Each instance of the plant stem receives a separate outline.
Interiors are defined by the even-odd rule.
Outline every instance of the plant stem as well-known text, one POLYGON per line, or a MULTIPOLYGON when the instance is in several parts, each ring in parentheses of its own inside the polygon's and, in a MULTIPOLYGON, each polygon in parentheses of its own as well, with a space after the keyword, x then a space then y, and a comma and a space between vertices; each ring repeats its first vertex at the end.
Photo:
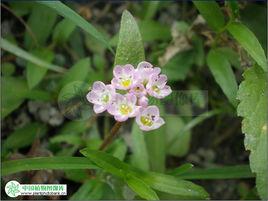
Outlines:
POLYGON ((99 150, 103 150, 112 142, 114 137, 118 134, 118 131, 122 125, 122 122, 116 122, 114 126, 112 128, 109 135, 105 138, 99 149, 99 150))

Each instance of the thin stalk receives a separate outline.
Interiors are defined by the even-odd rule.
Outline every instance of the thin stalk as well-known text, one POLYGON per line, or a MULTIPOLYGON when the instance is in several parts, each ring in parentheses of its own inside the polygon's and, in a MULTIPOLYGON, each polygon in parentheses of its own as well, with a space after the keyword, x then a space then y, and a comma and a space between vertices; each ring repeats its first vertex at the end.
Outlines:
POLYGON ((109 135, 105 138, 99 149, 100 150, 104 150, 107 146, 111 144, 114 138, 118 133, 118 131, 122 125, 122 122, 116 122, 114 126, 112 128, 109 135))

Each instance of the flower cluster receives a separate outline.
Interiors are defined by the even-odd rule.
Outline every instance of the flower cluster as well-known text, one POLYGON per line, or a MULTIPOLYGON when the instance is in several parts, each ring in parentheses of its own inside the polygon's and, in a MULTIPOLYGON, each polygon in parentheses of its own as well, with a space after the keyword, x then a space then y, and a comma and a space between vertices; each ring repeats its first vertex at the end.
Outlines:
POLYGON ((99 81, 94 82, 91 90, 87 95, 87 100, 95 105, 93 108, 95 113, 101 113, 105 111, 114 116, 115 120, 122 122, 127 120, 129 118, 135 117, 140 129, 146 131, 156 129, 164 124, 164 120, 160 116, 158 106, 148 106, 148 95, 156 98, 161 99, 167 96, 172 92, 170 87, 166 85, 167 81, 167 76, 161 73, 161 69, 157 67, 153 67, 153 65, 148 62, 144 61, 139 63, 136 69, 131 65, 129 64, 122 66, 115 66, 113 73, 114 76, 110 84, 106 85, 103 82, 99 81))

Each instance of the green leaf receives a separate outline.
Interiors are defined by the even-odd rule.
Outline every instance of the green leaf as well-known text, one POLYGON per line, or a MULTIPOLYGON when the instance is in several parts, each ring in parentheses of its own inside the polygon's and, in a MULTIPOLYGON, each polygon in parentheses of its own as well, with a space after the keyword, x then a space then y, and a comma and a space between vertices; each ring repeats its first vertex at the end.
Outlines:
MULTIPOLYGON (((26 74, 28 85, 30 89, 34 87, 42 80, 45 75, 47 71, 47 69, 30 62, 29 61, 26 67, 26 74)), ((32 50, 32 54, 37 57, 41 58, 45 61, 49 63, 53 60, 54 56, 53 52, 47 49, 38 49, 33 51, 32 50)))
MULTIPOLYGON (((35 3, 32 8, 32 11, 30 16, 28 19, 27 24, 33 33, 37 41, 40 46, 44 46, 45 45, 48 38, 52 31, 53 25, 54 25, 56 21, 57 15, 54 11, 49 10, 47 7, 40 4, 35 3), (41 24, 40 26, 40 22, 42 22, 41 24)), ((28 32, 25 32, 24 44, 27 49, 33 47, 33 42, 34 42, 32 38, 29 34, 28 32)))
POLYGON ((107 154, 102 153, 101 151, 93 150, 86 148, 80 151, 82 154, 91 160, 100 167, 107 172, 108 172, 119 177, 124 178, 125 174, 124 170, 125 171, 128 172, 128 165, 119 160, 119 159, 107 154))
POLYGON ((36 122, 34 123, 30 123, 23 127, 16 130, 10 134, 9 134, 7 139, 3 141, 3 148, 6 149, 16 149, 26 147, 32 144, 32 143, 36 138, 40 138, 46 133, 47 129, 48 128, 44 125, 36 122))
POLYGON ((159 200, 159 199, 155 191, 150 188, 150 186, 145 183, 140 179, 130 174, 129 174, 125 177, 125 181, 131 189, 135 192, 142 198, 149 200, 159 200))
POLYGON ((1 118, 4 118, 21 105, 25 98, 25 96, 28 92, 28 88, 26 82, 22 79, 17 77, 13 77, 3 76, 1 80, 1 90, 2 94, 6 94, 3 96, 1 96, 1 118))
POLYGON ((2 162, 2 176, 6 176, 7 175, 12 174, 23 171, 38 170, 56 169, 60 170, 69 169, 98 169, 97 166, 93 165, 89 159, 82 157, 35 157, 37 158, 33 158, 14 160, 6 161, 2 162))
POLYGON ((125 10, 122 15, 120 28, 119 37, 116 53, 114 65, 120 65, 131 64, 136 66, 137 64, 145 59, 144 50, 141 35, 139 31, 138 25, 133 17, 129 12, 125 10))
POLYGON ((235 106, 236 106, 237 102, 236 97, 238 88, 235 76, 233 72, 230 64, 227 58, 222 55, 221 52, 217 51, 217 49, 212 49, 208 54, 207 58, 207 62, 208 66, 214 77, 214 78, 221 88, 231 103, 235 106))
POLYGON ((159 6, 160 1, 150 1, 146 2, 147 4, 147 8, 146 10, 144 19, 147 20, 152 19, 157 11, 157 10, 159 6))
POLYGON ((127 147, 124 141, 125 140, 119 139, 117 140, 111 145, 107 151, 107 152, 112 154, 115 157, 122 161, 123 161, 126 155, 127 151, 127 147))
POLYGON ((89 180, 88 180, 82 185, 81 186, 70 198, 70 200, 100 200, 103 196, 104 190, 103 188, 108 186, 108 185, 96 179, 91 179, 89 180))
POLYGON ((149 159, 150 166, 151 168, 150 169, 157 172, 164 172, 165 170, 166 150, 165 144, 166 142, 165 132, 166 124, 158 129, 144 133, 146 142, 149 159))
POLYGON ((222 48, 217 48, 217 51, 221 53, 230 63, 231 65, 238 69, 241 69, 240 58, 239 54, 230 48, 228 47, 220 47, 222 48))
POLYGON ((175 176, 183 174, 186 172, 187 172, 192 169, 194 165, 190 163, 185 163, 187 164, 184 164, 179 167, 169 171, 168 173, 172 175, 177 175, 175 176))
MULTIPOLYGON (((255 176, 251 171, 248 165, 238 165, 234 166, 227 166, 214 168, 202 169, 194 168, 182 174, 179 174, 178 177, 182 179, 189 179, 193 180, 196 179, 200 180, 209 179, 231 179, 250 178, 254 178, 255 176)), ((170 174, 174 175, 177 175, 175 171, 172 173, 170 174)))
POLYGON ((85 81, 86 78, 89 72, 91 67, 90 62, 90 58, 85 58, 80 60, 67 71, 64 75, 64 76, 61 81, 61 85, 63 86, 72 82, 77 81, 85 81))
POLYGON ((203 188, 188 181, 178 179, 172 176, 161 174, 162 173, 147 172, 140 170, 123 162, 112 156, 106 153, 100 151, 88 149, 84 149, 80 151, 83 155, 87 157, 105 171, 124 179, 130 175, 136 177, 152 188, 156 190, 168 193, 182 196, 183 198, 204 199, 208 197, 207 192, 203 188))
POLYGON ((240 23, 234 22, 232 23, 230 23, 227 27, 227 29, 232 35, 240 44, 249 54, 257 63, 257 64, 261 66, 264 71, 267 72, 267 61, 264 50, 256 37, 246 26, 240 23))
POLYGON ((95 38, 108 48, 112 53, 114 52, 113 50, 106 39, 101 32, 98 31, 94 26, 84 19, 74 11, 70 8, 64 4, 59 1, 39 1, 39 3, 47 6, 56 11, 57 11, 58 14, 71 21, 77 26, 81 28, 89 34, 95 38))
POLYGON ((259 194, 262 199, 268 199, 267 191, 268 183, 267 176, 268 178, 267 159, 267 101, 268 97, 267 90, 267 75, 260 67, 256 66, 245 71, 244 75, 244 81, 240 84, 237 98, 241 101, 240 102, 237 109, 238 116, 243 117, 242 126, 242 132, 245 133, 245 148, 250 151, 250 155, 249 159, 252 172, 256 173, 256 179, 257 189, 259 194))
POLYGON ((162 41, 170 40, 171 38, 170 27, 166 25, 160 23, 156 21, 150 20, 143 20, 138 23, 139 29, 140 29, 140 33, 144 42, 153 42, 157 40, 164 40, 162 41))
POLYGON ((170 82, 171 81, 184 80, 186 77, 194 61, 194 52, 190 50, 191 51, 186 51, 179 53, 173 57, 172 58, 168 63, 163 66, 162 70, 164 74, 166 74, 170 82))
POLYGON ((15 71, 15 65, 12 63, 2 63, 1 66, 1 72, 3 76, 11 76, 15 71))
POLYGON ((132 165, 140 169, 145 170, 149 170, 149 158, 146 145, 144 134, 145 135, 140 129, 137 124, 134 123, 132 126, 131 136, 132 142, 131 148, 132 150, 132 165))
POLYGON ((15 45, 14 45, 8 41, 2 38, 1 39, 0 44, 3 49, 19 57, 37 65, 41 67, 55 71, 60 73, 65 72, 65 69, 63 68, 62 67, 47 63, 47 62, 29 53, 15 45))
POLYGON ((165 117, 166 127, 167 141, 166 144, 167 153, 174 156, 178 156, 181 157, 188 153, 191 138, 191 134, 190 130, 189 130, 185 132, 181 132, 185 125, 183 119, 178 116, 172 115, 165 117))
POLYGON ((66 42, 70 37, 72 33, 75 29, 76 27, 74 23, 68 19, 64 19, 58 23, 55 28, 53 33, 53 37, 52 38, 55 43, 61 44, 66 42))
POLYGON ((187 198, 190 199, 206 199, 208 198, 208 194, 202 187, 195 184, 191 182, 179 179, 175 177, 158 173, 156 173, 150 172, 142 176, 144 181, 154 189, 163 192, 175 195, 177 195, 181 196, 181 199, 187 198))
POLYGON ((195 6, 204 18, 210 27, 216 30, 216 31, 220 31, 224 26, 225 25, 225 21, 224 16, 218 4, 214 1, 193 1, 193 2, 195 6))

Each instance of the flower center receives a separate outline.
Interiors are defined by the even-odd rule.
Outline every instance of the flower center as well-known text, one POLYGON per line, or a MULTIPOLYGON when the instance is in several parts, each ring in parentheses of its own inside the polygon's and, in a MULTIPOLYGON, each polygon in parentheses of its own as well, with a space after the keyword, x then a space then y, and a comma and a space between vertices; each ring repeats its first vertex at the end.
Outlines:
POLYGON ((141 116, 140 121, 141 119, 142 124, 146 126, 152 126, 153 125, 153 121, 151 120, 152 119, 146 116, 141 116))
POLYGON ((107 103, 109 100, 110 99, 108 94, 106 94, 102 96, 102 102, 107 103))
POLYGON ((126 79, 122 81, 121 84, 123 87, 129 87, 131 84, 131 80, 130 79, 126 79))
POLYGON ((123 104, 120 106, 120 110, 121 114, 126 115, 132 112, 132 108, 129 106, 125 104, 123 104))
POLYGON ((157 87, 159 86, 154 85, 153 87, 152 85, 152 90, 156 92, 157 93, 161 92, 159 91, 161 90, 157 87))

